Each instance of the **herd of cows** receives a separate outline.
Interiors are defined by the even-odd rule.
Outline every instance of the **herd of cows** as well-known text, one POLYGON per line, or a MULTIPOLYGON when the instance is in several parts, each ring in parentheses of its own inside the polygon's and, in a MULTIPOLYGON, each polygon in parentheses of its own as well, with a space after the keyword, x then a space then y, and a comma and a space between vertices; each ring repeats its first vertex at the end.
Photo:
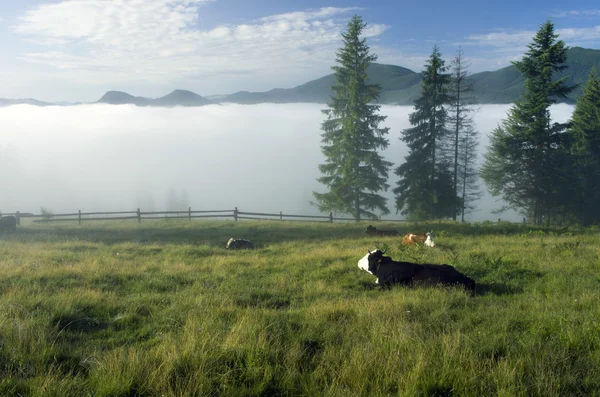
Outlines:
MULTIPOLYGON (((385 252, 378 250, 373 250, 358 261, 359 268, 377 277, 375 283, 380 285, 383 290, 395 284, 407 285, 422 284, 445 285, 459 285, 472 292, 475 288, 475 281, 458 271, 452 266, 445 264, 423 264, 395 261, 390 256, 384 256, 385 252)), ((429 247, 435 247, 431 233, 416 234, 408 232, 401 240, 402 245, 422 244, 429 247)), ((238 239, 230 238, 226 245, 226 249, 254 249, 254 244, 246 238, 238 239)), ((369 224, 365 231, 368 236, 400 236, 401 234, 394 230, 379 230, 369 224)))
MULTIPOLYGON (((471 291, 475 289, 475 281, 456 270, 453 266, 445 264, 423 264, 395 261, 380 250, 373 250, 358 261, 358 267, 377 277, 375 283, 384 288, 388 288, 394 284, 410 285, 421 283, 448 285, 459 285, 471 291)), ((429 247, 435 247, 431 233, 416 234, 408 232, 401 240, 402 245, 422 244, 429 247)), ((254 244, 246 238, 238 239, 230 238, 226 245, 226 249, 254 249, 254 244)), ((17 219, 13 216, 5 216, 0 219, 0 231, 7 231, 12 232, 16 231, 17 219)), ((365 233, 370 236, 402 236, 399 232, 392 230, 380 230, 370 225, 366 228, 365 233)))
MULTIPOLYGON (((418 283, 424 283, 448 285, 460 285, 470 290, 475 290, 475 281, 457 271, 454 267, 446 264, 421 264, 395 261, 380 250, 373 250, 358 261, 358 267, 377 277, 375 283, 384 288, 388 288, 394 284, 412 285, 418 283)), ((414 233, 407 233, 401 240, 402 245, 422 244, 429 247, 435 247, 431 233, 418 234, 414 233)), ((246 238, 238 239, 230 238, 226 245, 226 249, 254 249, 254 244, 246 238)), ((0 218, 0 231, 16 232, 17 221, 14 216, 5 216, 0 218)), ((392 230, 379 230, 369 224, 364 233, 370 236, 402 236, 399 232, 392 230)))

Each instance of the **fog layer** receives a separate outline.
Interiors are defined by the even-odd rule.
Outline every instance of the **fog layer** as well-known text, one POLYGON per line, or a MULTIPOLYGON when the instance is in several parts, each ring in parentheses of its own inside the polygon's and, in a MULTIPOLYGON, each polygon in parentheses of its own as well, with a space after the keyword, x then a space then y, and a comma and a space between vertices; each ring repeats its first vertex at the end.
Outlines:
MULTIPOLYGON (((325 192, 326 188, 315 180, 320 176, 317 165, 324 161, 320 146, 320 125, 324 118, 320 110, 326 106, 317 104, 272 104, 246 105, 226 104, 192 108, 145 108, 126 105, 84 105, 69 107, 41 107, 22 105, 0 108, 0 172, 3 178, 0 193, 0 212, 18 211, 39 213, 42 206, 54 212, 135 210, 139 206, 143 210, 171 210, 176 197, 180 207, 190 206, 195 210, 239 209, 244 211, 318 214, 317 209, 309 204, 313 191, 325 192)), ((401 130, 410 126, 407 118, 413 107, 381 106, 381 113, 388 116, 383 126, 390 126, 390 147, 382 153, 396 167, 403 162, 408 149, 399 139, 401 130)), ((483 105, 474 118, 480 133, 480 154, 485 151, 490 133, 506 115, 510 105, 483 105)), ((501 205, 490 197, 482 181, 481 187, 486 193, 469 220, 521 219, 514 213, 490 214, 501 205)), ((554 105, 551 110, 555 121, 564 122, 572 115, 573 105, 554 105)), ((384 217, 397 219, 391 188, 385 195, 392 214, 384 217)), ((398 178, 391 170, 388 183, 394 188, 398 178)))

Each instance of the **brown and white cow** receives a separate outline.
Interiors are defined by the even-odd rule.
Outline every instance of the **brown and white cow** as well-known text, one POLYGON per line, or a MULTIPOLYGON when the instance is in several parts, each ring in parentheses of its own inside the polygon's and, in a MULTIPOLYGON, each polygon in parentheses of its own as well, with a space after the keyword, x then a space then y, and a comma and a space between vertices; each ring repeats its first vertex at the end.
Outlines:
POLYGON ((422 243, 427 246, 431 247, 435 247, 435 243, 431 234, 432 233, 426 232, 428 233, 417 234, 413 233, 409 233, 404 236, 401 242, 402 245, 409 245, 418 243, 422 243))

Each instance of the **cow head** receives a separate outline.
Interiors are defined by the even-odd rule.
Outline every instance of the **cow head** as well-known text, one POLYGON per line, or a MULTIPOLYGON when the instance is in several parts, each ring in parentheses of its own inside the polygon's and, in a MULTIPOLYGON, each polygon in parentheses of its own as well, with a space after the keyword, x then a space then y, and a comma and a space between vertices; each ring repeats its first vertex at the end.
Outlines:
POLYGON ((231 238, 228 242, 226 246, 227 249, 253 249, 254 247, 253 243, 249 240, 245 238, 237 239, 231 238))
POLYGON ((425 245, 431 247, 435 247, 435 242, 433 241, 433 237, 432 232, 427 232, 426 234, 426 238, 424 242, 425 245))
POLYGON ((371 225, 368 225, 366 229, 365 228, 365 233, 368 234, 374 234, 376 230, 376 228, 371 225))
POLYGON ((391 260, 391 258, 383 255, 386 252, 377 249, 372 252, 368 250, 368 254, 366 255, 358 261, 358 266, 359 268, 368 272, 376 276, 377 276, 377 267, 380 263, 384 261, 391 260))

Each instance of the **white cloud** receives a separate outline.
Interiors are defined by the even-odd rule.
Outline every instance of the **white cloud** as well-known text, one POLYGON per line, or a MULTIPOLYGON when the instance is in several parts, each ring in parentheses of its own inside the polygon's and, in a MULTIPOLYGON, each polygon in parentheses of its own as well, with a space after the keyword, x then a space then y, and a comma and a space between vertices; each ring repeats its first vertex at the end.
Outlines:
POLYGON ((600 10, 596 9, 591 9, 593 10, 574 10, 556 13, 554 16, 555 17, 561 18, 566 17, 583 17, 590 16, 594 17, 596 16, 600 16, 600 10))
POLYGON ((265 17, 259 19, 260 22, 268 22, 283 21, 290 20, 288 21, 301 20, 317 20, 336 16, 342 13, 346 13, 361 9, 357 7, 337 8, 335 7, 325 7, 314 11, 300 12, 294 12, 265 17))
MULTIPOLYGON (((536 33, 534 30, 522 30, 518 31, 502 31, 485 34, 472 35, 468 36, 466 41, 457 44, 468 46, 491 46, 501 48, 514 48, 517 46, 523 48, 531 42, 536 33)), ((599 26, 580 28, 569 28, 555 29, 555 33, 559 35, 558 39, 565 41, 567 44, 572 41, 583 41, 600 40, 600 24, 599 26)))
MULTIPOLYGON (((237 76, 241 71, 245 77, 263 78, 277 76, 281 82, 286 79, 301 80, 309 69, 328 70, 341 43, 341 35, 354 8, 329 8, 267 16, 247 24, 225 25, 205 30, 200 24, 198 15, 204 12, 206 0, 64 0, 57 3, 44 4, 31 9, 22 17, 15 29, 28 40, 46 46, 46 50, 22 54, 20 59, 69 71, 71 80, 89 84, 117 84, 133 79, 154 83, 191 78, 197 81, 209 81, 220 75, 237 76)), ((365 37, 374 37, 382 34, 389 27, 373 23, 364 30, 365 37)))

